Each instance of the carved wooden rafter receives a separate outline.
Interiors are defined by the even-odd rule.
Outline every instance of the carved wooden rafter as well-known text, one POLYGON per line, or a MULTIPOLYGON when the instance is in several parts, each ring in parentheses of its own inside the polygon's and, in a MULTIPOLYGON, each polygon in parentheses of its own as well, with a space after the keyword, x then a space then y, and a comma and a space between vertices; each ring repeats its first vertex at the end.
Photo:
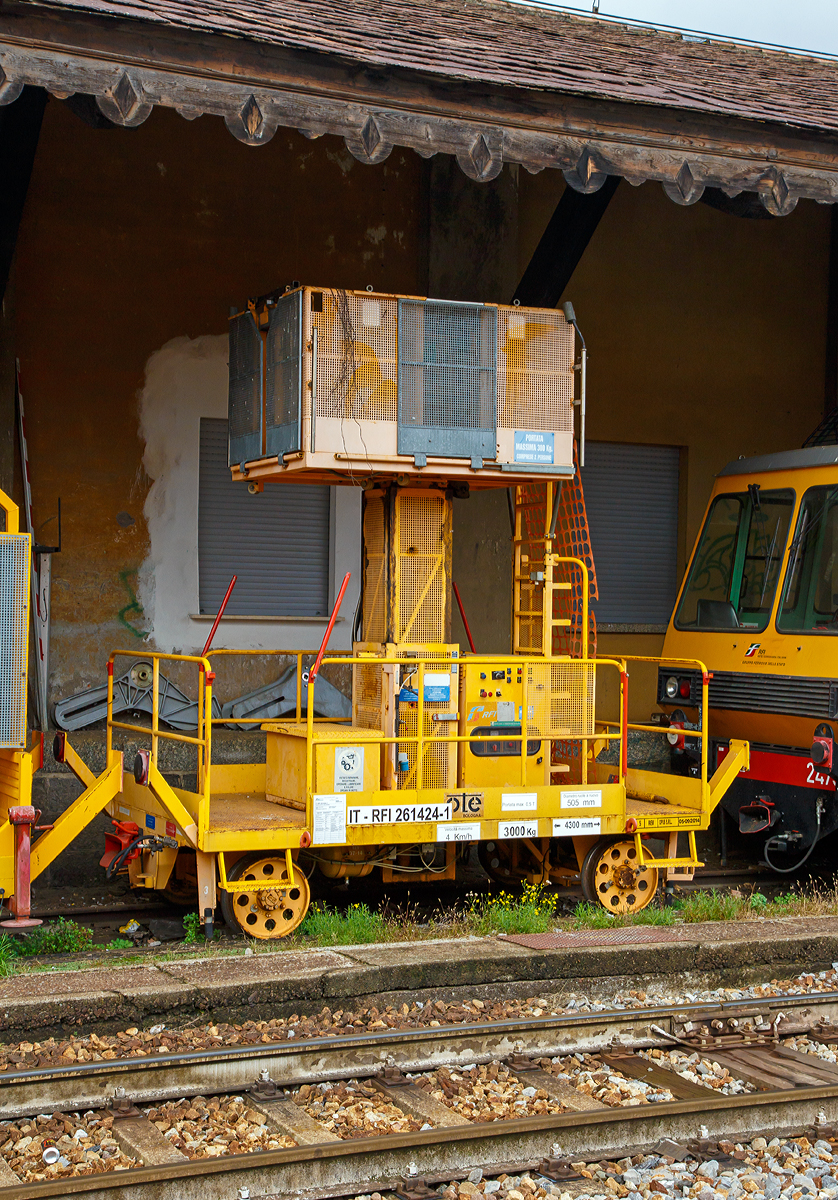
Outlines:
POLYGON ((506 89, 494 90, 459 80, 440 82, 403 70, 372 73, 328 58, 212 36, 169 31, 153 37, 125 22, 63 20, 48 12, 13 4, 0 9, 0 105, 14 102, 25 84, 39 85, 61 98, 80 92, 95 96, 101 112, 116 125, 136 127, 146 120, 155 105, 173 108, 188 120, 207 113, 222 117, 233 136, 253 147, 267 143, 279 127, 295 128, 311 139, 326 134, 339 135, 359 162, 383 162, 395 146, 411 148, 426 158, 438 153, 453 154, 467 177, 481 182, 495 178, 505 163, 516 163, 534 173, 546 168, 561 169, 569 186, 584 194, 596 192, 609 176, 621 176, 634 185, 658 180, 674 203, 691 206, 709 186, 731 195, 753 191, 771 215, 787 215, 802 196, 827 204, 838 200, 838 138, 824 133, 695 114, 650 105, 613 103, 563 94, 506 89))

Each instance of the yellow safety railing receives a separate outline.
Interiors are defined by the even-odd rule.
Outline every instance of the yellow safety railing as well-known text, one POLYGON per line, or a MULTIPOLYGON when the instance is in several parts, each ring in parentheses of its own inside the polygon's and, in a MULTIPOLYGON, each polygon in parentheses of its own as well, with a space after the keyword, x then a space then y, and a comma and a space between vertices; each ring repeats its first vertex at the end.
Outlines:
MULTIPOLYGON (((698 670, 701 674, 700 729, 692 729, 684 731, 701 740, 701 773, 702 785, 706 784, 707 778, 709 735, 708 734, 708 700, 709 682, 712 674, 701 660, 694 659, 627 655, 622 655, 621 660, 626 663, 631 662, 645 662, 655 664, 659 667, 679 667, 691 670, 698 670)), ((633 723, 628 723, 629 730, 666 735, 670 727, 644 725, 633 723)), ((683 700, 684 707, 696 707, 692 702, 683 700)), ((674 697, 673 704, 680 698, 674 697)))
MULTIPOLYGON (((159 773, 158 758, 160 739, 167 740, 197 747, 197 769, 199 801, 196 825, 197 838, 199 842, 207 833, 209 822, 211 762, 212 706, 212 687, 214 676, 208 658, 200 656, 154 653, 142 654, 152 662, 152 707, 150 727, 114 720, 113 713, 114 681, 114 663, 117 658, 136 658, 136 652, 115 650, 108 659, 107 710, 107 766, 111 767, 114 760, 113 731, 117 730, 143 736, 151 741, 150 759, 152 775, 159 773), (198 666, 199 678, 197 693, 197 736, 159 729, 160 666, 162 662, 193 664, 198 666)), ((165 805, 186 831, 192 821, 192 817, 172 792, 178 811, 172 811, 172 801, 165 805)))
MULTIPOLYGON (((423 762, 427 748, 433 745, 486 741, 485 733, 450 734, 429 736, 425 732, 424 676, 427 663, 439 669, 442 660, 438 652, 404 658, 395 656, 327 657, 322 660, 324 666, 331 663, 410 667, 412 673, 417 673, 417 734, 382 735, 366 739, 374 746, 416 744, 415 790, 421 790, 423 785, 423 762)), ((537 735, 526 728, 529 718, 528 671, 529 666, 542 668, 547 664, 559 664, 581 673, 602 667, 615 669, 619 674, 621 711, 627 713, 627 673, 622 661, 602 658, 592 659, 556 658, 469 654, 467 661, 470 666, 497 666, 498 662, 508 661, 522 666, 521 734, 519 755, 521 762, 521 784, 527 785, 527 744, 530 737, 537 735)), ((620 760, 620 779, 624 780, 627 760, 627 730, 625 722, 597 722, 594 714, 593 731, 587 734, 570 733, 563 736, 541 732, 539 736, 548 741, 579 741, 586 750, 592 742, 619 741, 621 745, 620 760), (616 728, 618 732, 609 732, 609 728, 616 728)), ((313 683, 309 682, 307 698, 307 731, 306 786, 309 808, 313 794, 314 756, 313 683)), ((317 745, 341 745, 344 739, 318 735, 317 745)), ((583 784, 586 780, 587 755, 582 753, 583 784)))
MULTIPOLYGON (((593 761, 593 744, 619 743, 618 778, 624 784, 628 770, 628 735, 631 730, 666 736, 668 727, 628 721, 628 664, 634 662, 699 671, 701 680, 700 728, 683 731, 701 741, 700 776, 702 809, 707 805, 710 791, 708 781, 708 689, 710 672, 700 660, 630 655, 613 658, 575 658, 513 655, 468 655, 459 665, 495 667, 504 660, 522 667, 520 739, 520 784, 527 786, 528 741, 536 735, 553 742, 571 741, 580 745, 581 783, 587 783, 589 758, 593 761), (589 732, 575 731, 563 735, 529 728, 529 670, 552 664, 561 664, 563 668, 582 673, 607 669, 617 671, 619 683, 619 720, 598 719, 594 710, 589 732)), ((295 723, 302 723, 303 660, 314 655, 313 651, 217 650, 206 656, 151 653, 143 656, 152 662, 152 709, 150 727, 113 719, 114 660, 137 657, 130 651, 115 651, 108 660, 107 735, 107 767, 115 762, 113 735, 116 730, 151 739, 150 766, 166 806, 186 830, 194 819, 159 774, 158 756, 161 739, 197 747, 198 804, 194 832, 199 845, 208 832, 211 791, 212 732, 213 724, 265 724, 265 718, 212 717, 212 699, 215 676, 209 658, 224 655, 269 655, 297 661, 295 723), (194 664, 198 669, 196 735, 160 729, 160 663, 194 664)), ((431 746, 483 741, 486 733, 427 732, 424 675, 430 665, 438 671, 441 659, 438 651, 409 657, 335 654, 323 659, 323 665, 408 667, 416 676, 417 733, 382 734, 367 739, 375 745, 415 745, 416 760, 410 776, 417 791, 422 790, 425 754, 431 746)), ((309 814, 314 781, 314 727, 321 719, 314 716, 314 682, 308 681, 306 696, 306 786, 309 814)), ((316 738, 319 745, 341 745, 343 739, 326 735, 316 738)), ((691 861, 695 859, 694 834, 690 837, 691 861)), ((588 685, 584 675, 579 681, 580 692, 588 685)), ((641 846, 638 852, 643 860, 651 862, 641 846)))

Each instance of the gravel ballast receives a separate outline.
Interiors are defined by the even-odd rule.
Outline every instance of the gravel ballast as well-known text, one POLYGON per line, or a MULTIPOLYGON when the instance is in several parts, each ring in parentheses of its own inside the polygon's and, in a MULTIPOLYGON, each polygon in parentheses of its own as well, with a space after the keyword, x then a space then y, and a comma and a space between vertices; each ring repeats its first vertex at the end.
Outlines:
MULTIPOLYGON (((653 1153, 612 1161, 572 1164, 581 1179, 559 1184, 533 1172, 484 1178, 481 1168, 474 1169, 467 1180, 438 1188, 439 1200, 479 1200, 494 1195, 500 1200, 546 1200, 555 1196, 559 1200, 653 1200, 691 1198, 698 1200, 836 1200, 838 1196, 838 1151, 834 1140, 819 1139, 812 1143, 805 1137, 786 1139, 755 1138, 750 1144, 719 1142, 719 1157, 700 1162, 689 1158, 682 1163, 653 1153)), ((378 1192, 355 1198, 359 1200, 383 1200, 378 1192)))
POLYGON ((603 1012, 609 1009, 634 1010, 670 1004, 765 999, 790 995, 810 995, 838 990, 838 971, 834 966, 829 970, 735 988, 729 987, 692 991, 660 986, 616 992, 613 996, 594 1001, 584 993, 574 992, 557 996, 544 995, 520 999, 486 1002, 475 998, 455 1003, 439 1000, 347 1009, 323 1007, 315 1013, 238 1023, 203 1023, 184 1026, 155 1024, 146 1029, 135 1025, 117 1033, 76 1035, 33 1041, 23 1040, 0 1045, 0 1072, 35 1067, 46 1067, 224 1047, 274 1044, 288 1041, 388 1030, 403 1031, 507 1020, 603 1012))
POLYGON ((37 1182, 126 1170, 141 1165, 137 1160, 124 1154, 112 1134, 113 1117, 91 1112, 83 1114, 53 1114, 12 1122, 0 1122, 0 1153, 8 1165, 23 1182, 37 1182), (44 1150, 53 1145, 61 1152, 57 1162, 48 1165, 43 1158, 44 1150))

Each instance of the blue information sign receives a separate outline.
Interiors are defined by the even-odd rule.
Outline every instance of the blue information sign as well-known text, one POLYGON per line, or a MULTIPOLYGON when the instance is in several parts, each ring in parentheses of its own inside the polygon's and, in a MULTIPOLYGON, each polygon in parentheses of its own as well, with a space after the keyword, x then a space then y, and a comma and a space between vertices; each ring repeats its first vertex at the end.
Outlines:
POLYGON ((554 433, 541 431, 524 431, 514 430, 514 462, 519 463, 544 464, 554 465, 554 433))

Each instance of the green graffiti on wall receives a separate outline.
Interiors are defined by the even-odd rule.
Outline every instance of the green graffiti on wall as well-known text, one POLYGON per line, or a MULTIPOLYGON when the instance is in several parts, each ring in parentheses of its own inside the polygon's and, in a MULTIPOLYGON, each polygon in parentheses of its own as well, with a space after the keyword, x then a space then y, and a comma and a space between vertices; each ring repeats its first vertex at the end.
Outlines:
POLYGON ((137 569, 127 569, 119 572, 119 578, 128 596, 128 602, 118 613, 118 618, 122 625, 138 639, 146 638, 145 632, 135 627, 129 618, 142 618, 144 611, 142 606, 138 600, 132 580, 136 580, 137 569))

